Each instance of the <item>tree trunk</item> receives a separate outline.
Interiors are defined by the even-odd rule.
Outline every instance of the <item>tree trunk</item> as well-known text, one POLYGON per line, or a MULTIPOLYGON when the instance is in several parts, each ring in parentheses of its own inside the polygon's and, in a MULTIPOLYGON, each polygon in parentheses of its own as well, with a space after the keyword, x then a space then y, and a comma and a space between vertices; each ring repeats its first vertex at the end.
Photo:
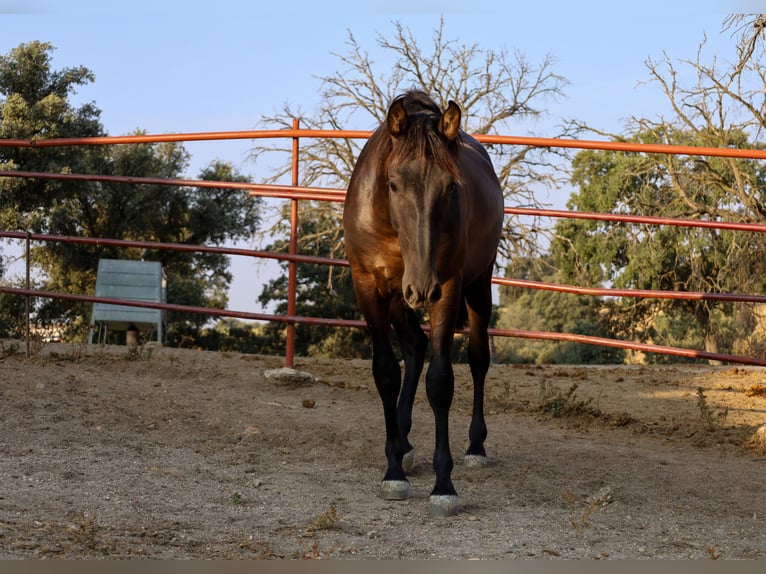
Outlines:
MULTIPOLYGON (((711 323, 710 318, 711 314, 707 304, 703 303, 696 306, 694 314, 704 336, 704 351, 718 354, 718 342, 717 335, 711 323)), ((712 359, 708 361, 710 365, 718 366, 723 364, 722 361, 712 359)))

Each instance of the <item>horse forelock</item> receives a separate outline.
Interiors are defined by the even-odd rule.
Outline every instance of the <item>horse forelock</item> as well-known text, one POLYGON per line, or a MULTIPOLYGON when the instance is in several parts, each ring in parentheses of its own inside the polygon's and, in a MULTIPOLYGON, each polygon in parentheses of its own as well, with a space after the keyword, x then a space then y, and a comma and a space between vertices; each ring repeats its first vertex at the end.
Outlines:
POLYGON ((397 164, 416 159, 424 170, 428 163, 436 164, 454 178, 459 179, 457 156, 460 145, 459 138, 448 140, 439 130, 440 113, 436 107, 437 113, 430 109, 409 114, 407 126, 404 132, 395 138, 389 159, 392 164, 397 164))
POLYGON ((397 96, 390 105, 400 102, 407 115, 407 123, 403 131, 393 139, 387 122, 382 122, 375 139, 375 153, 386 167, 416 160, 419 164, 424 171, 428 163, 436 164, 457 180, 459 174, 457 162, 457 153, 460 147, 460 141, 449 141, 441 132, 439 127, 442 115, 439 105, 425 92, 413 89, 397 96))

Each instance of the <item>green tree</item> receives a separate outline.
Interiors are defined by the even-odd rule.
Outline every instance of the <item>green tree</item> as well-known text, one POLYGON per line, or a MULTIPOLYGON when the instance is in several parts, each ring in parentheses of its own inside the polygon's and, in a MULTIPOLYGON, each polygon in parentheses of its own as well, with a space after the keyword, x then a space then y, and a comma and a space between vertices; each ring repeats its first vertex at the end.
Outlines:
MULTIPOLYGON (((100 120, 100 112, 92 102, 74 108, 69 97, 76 92, 76 88, 95 81, 93 73, 85 67, 67 68, 56 72, 52 67, 52 44, 34 41, 19 46, 0 58, 0 138, 31 140, 45 138, 100 136, 105 135, 100 120)), ((0 181, 0 221, 5 228, 38 231, 46 231, 48 219, 44 208, 50 200, 65 197, 80 185, 73 182, 29 179, 11 180, 3 177, 0 181)), ((0 148, 0 169, 19 169, 48 172, 86 172, 98 150, 68 147, 46 148, 0 148)))
MULTIPOLYGON (((104 132, 99 120, 100 112, 91 102, 75 108, 69 98, 78 88, 94 81, 94 74, 85 67, 68 68, 58 71, 52 68, 53 45, 35 41, 20 45, 5 55, 0 55, 0 138, 29 140, 56 137, 102 136, 104 132)), ((79 187, 75 183, 63 181, 0 178, 0 227, 7 230, 25 230, 48 233, 48 203, 62 198, 79 187)), ((68 148, 16 148, 2 147, 0 151, 0 169, 23 169, 31 171, 70 172, 86 172, 95 150, 68 148)), ((20 326, 24 324, 21 314, 24 308, 18 297, 0 295, 0 313, 4 316, 3 333, 18 337, 20 326)), ((6 266, 0 263, 0 278, 6 266)))
MULTIPOLYGON (((262 120, 265 125, 290 128, 294 118, 299 118, 302 128, 341 129, 352 125, 374 127, 384 120, 388 105, 394 96, 413 87, 422 89, 446 104, 449 98, 460 103, 466 123, 465 129, 472 133, 499 133, 521 123, 544 115, 546 103, 562 95, 566 80, 553 72, 553 59, 547 55, 539 64, 530 63, 520 52, 491 51, 446 38, 443 20, 434 32, 431 45, 422 45, 405 26, 395 21, 392 36, 377 35, 376 41, 380 61, 394 61, 384 66, 376 64, 350 31, 344 53, 337 55, 341 67, 332 74, 320 77, 319 110, 310 116, 285 104, 280 113, 262 120)), ((534 186, 555 184, 550 167, 560 158, 550 150, 520 146, 494 146, 489 149, 510 204, 536 204, 534 186)), ((301 185, 320 185, 345 188, 363 142, 337 139, 302 140, 300 155, 301 185)), ((323 252, 331 256, 343 257, 341 215, 342 207, 338 204, 301 202, 300 220, 309 222, 308 235, 299 234, 299 248, 302 253, 317 254, 321 243, 323 252)), ((326 269, 307 280, 314 284, 310 290, 315 308, 326 310, 336 309, 337 316, 360 316, 350 286, 350 275, 326 269), (337 301, 340 293, 348 300, 337 301)), ((536 226, 516 219, 509 219, 502 248, 503 254, 528 253, 537 249, 536 226)), ((276 153, 282 162, 272 180, 279 181, 291 173, 290 148, 269 145, 253 148, 253 157, 260 159, 276 153)), ((284 301, 285 291, 278 289, 287 279, 281 278, 266 285, 260 299, 265 302, 284 301)), ((283 246, 287 228, 280 224, 272 232, 279 240, 271 248, 283 246)), ((281 223, 288 219, 285 206, 280 218, 281 223)))
MULTIPOLYGON (((359 313, 350 279, 350 269, 311 264, 300 264, 297 280, 297 292, 296 311, 298 315, 313 317, 329 317, 343 319, 359 319, 359 313)), ((356 329, 339 329, 306 324, 296 326, 296 354, 321 357, 331 356, 358 357, 368 358, 371 350, 363 331, 356 329)), ((305 252, 324 257, 338 256, 333 252, 333 244, 326 241, 323 230, 335 223, 322 220, 329 215, 327 211, 322 211, 312 217, 304 217, 299 224, 299 235, 302 239, 302 248, 305 252)), ((287 315, 287 293, 288 287, 287 264, 282 264, 283 274, 265 284, 259 299, 264 306, 276 301, 275 313, 287 315)), ((263 327, 263 334, 268 342, 267 351, 277 354, 284 353, 285 341, 285 327, 279 323, 269 323, 263 327)), ((277 240, 268 250, 286 253, 289 247, 289 240, 277 240)))
MULTIPOLYGON (((511 287, 501 287, 498 324, 499 328, 570 333, 603 337, 613 337, 609 324, 602 319, 608 312, 610 303, 600 298, 568 294, 551 291, 511 287)), ((495 341, 495 360, 499 362, 545 364, 590 364, 621 363, 625 360, 623 350, 580 343, 507 338, 495 341)), ((556 283, 563 282, 551 256, 531 259, 517 259, 510 263, 506 274, 515 278, 556 283)))
MULTIPOLYGON (((260 220, 260 201, 249 197, 245 190, 181 187, 161 185, 107 183, 86 186, 50 206, 51 217, 50 230, 57 234, 198 245, 220 245, 230 241, 251 237, 257 231, 260 220)), ((68 292, 92 292, 95 284, 95 272, 99 258, 143 259, 162 262, 168 280, 167 301, 178 304, 218 308, 226 307, 228 287, 232 279, 228 255, 136 248, 128 249, 98 245, 51 243, 35 249, 35 261, 46 272, 48 289, 68 292)), ((177 143, 158 143, 110 148, 100 171, 106 174, 178 178, 187 165, 189 157, 185 149, 177 143)), ((193 341, 208 318, 202 315, 170 313, 168 317, 168 343, 178 345, 193 341)), ((44 322, 65 320, 75 326, 88 317, 88 306, 79 307, 63 301, 51 300, 42 304, 38 313, 44 322)), ((213 161, 199 176, 200 180, 243 182, 248 180, 227 163, 213 161)))
MULTIPOLYGON (((252 236, 259 227, 261 202, 248 196, 245 190, 102 182, 64 182, 23 179, 5 183, 0 204, 3 226, 66 235, 206 245, 215 245, 252 236)), ((84 68, 51 71, 51 44, 35 43, 22 45, 0 60, 0 91, 6 98, 0 102, 0 133, 5 137, 24 138, 104 135, 97 118, 100 113, 92 103, 75 110, 67 100, 75 85, 94 80, 92 74, 84 68)), ((218 308, 225 307, 231 276, 228 257, 218 254, 136 249, 120 249, 106 246, 51 242, 35 246, 32 258, 43 272, 42 287, 68 293, 93 293, 99 258, 143 259, 161 261, 168 277, 168 302, 218 308)), ((3 165, 30 171, 87 173, 179 179, 189 164, 189 153, 177 142, 133 145, 69 148, 36 148, 16 150, 12 148, 0 160, 3 165)), ((89 305, 77 305, 59 300, 48 300, 40 303, 36 313, 40 321, 64 323, 81 334, 89 316, 89 305)), ((169 315, 168 342, 176 345, 198 334, 207 317, 197 315, 169 315)), ((228 163, 217 161, 204 168, 198 179, 210 181, 244 182, 248 180, 228 163)))
MULTIPOLYGON (((586 284, 684 291, 765 293, 763 251, 766 245, 765 235, 693 228, 637 226, 571 220, 559 222, 552 251, 567 280, 586 284)), ((578 188, 571 198, 570 207, 575 209, 708 220, 764 223, 766 219, 766 170, 762 162, 731 158, 630 154, 584 151, 575 156, 572 181, 578 188)), ((727 16, 723 28, 736 35, 735 56, 722 66, 716 54, 707 59, 705 41, 700 44, 695 60, 673 61, 666 53, 662 59, 646 61, 651 82, 665 94, 671 114, 654 118, 630 118, 625 135, 610 135, 617 140, 699 146, 763 149, 761 138, 766 120, 763 80, 765 76, 763 35, 766 14, 727 16)), ((759 354, 764 346, 752 338, 759 311, 752 305, 698 301, 642 300, 624 299, 614 306, 611 320, 614 330, 627 337, 662 343, 698 347, 713 351, 759 354)))
POLYGON ((233 319, 222 319, 214 325, 204 327, 194 339, 194 345, 199 348, 227 352, 258 354, 267 353, 267 342, 262 333, 263 327, 259 324, 253 324, 233 319))

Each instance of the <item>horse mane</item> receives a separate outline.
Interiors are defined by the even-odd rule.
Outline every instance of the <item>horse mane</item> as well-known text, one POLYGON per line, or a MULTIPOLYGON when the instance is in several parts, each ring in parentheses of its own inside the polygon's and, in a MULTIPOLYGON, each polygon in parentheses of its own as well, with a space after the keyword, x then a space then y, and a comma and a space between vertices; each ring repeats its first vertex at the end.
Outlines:
POLYGON ((439 128, 442 111, 436 102, 424 92, 417 90, 411 90, 397 97, 394 101, 401 99, 407 114, 408 122, 403 134, 397 137, 395 144, 390 143, 392 138, 386 121, 382 124, 381 128, 388 137, 381 138, 388 143, 391 162, 399 163, 411 159, 417 159, 423 169, 429 163, 434 163, 451 175, 454 179, 459 179, 457 156, 460 145, 460 137, 449 140, 443 135, 439 128))

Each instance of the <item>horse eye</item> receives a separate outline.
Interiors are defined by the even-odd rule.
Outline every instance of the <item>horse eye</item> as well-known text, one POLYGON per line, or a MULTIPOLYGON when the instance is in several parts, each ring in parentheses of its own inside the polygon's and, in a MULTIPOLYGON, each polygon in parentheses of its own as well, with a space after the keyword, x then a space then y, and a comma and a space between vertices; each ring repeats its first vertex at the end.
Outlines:
POLYGON ((392 193, 396 193, 398 190, 396 183, 392 182, 394 181, 389 181, 388 183, 389 189, 392 193))

